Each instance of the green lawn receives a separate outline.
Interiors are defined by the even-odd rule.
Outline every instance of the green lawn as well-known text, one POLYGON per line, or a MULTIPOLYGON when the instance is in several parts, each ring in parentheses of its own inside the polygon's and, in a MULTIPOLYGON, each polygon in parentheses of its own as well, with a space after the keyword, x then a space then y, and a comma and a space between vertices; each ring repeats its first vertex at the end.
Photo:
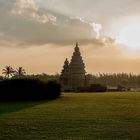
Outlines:
POLYGON ((140 93, 105 93, 83 94, 74 94, 65 94, 59 99, 54 101, 44 102, 8 103, 0 103, 0 140, 140 140, 140 93))

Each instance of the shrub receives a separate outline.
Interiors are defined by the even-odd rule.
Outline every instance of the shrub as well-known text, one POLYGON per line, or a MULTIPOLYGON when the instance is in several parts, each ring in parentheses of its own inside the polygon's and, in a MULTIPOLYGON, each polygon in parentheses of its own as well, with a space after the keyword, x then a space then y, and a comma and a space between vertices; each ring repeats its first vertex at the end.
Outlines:
POLYGON ((107 86, 106 86, 99 84, 92 84, 91 86, 90 84, 89 92, 106 92, 107 90, 107 86))
POLYGON ((88 87, 84 87, 79 89, 80 92, 106 92, 107 91, 107 87, 103 85, 99 84, 93 84, 88 87))
POLYGON ((55 81, 50 81, 47 83, 44 82, 37 79, 17 78, 19 79, 13 79, 0 81, 0 101, 25 101, 32 100, 30 101, 37 100, 48 100, 55 99, 59 97, 61 93, 61 89, 60 84, 55 81))
POLYGON ((107 90, 107 86, 106 86, 99 84, 93 84, 88 87, 82 87, 77 89, 77 92, 106 92, 107 90))
POLYGON ((50 99, 54 99, 59 97, 61 92, 61 87, 59 83, 55 81, 49 81, 46 85, 46 89, 48 93, 48 94, 47 98, 50 99), (51 94, 52 93, 54 94, 51 94), (53 95, 53 96, 52 97, 52 95, 53 95))

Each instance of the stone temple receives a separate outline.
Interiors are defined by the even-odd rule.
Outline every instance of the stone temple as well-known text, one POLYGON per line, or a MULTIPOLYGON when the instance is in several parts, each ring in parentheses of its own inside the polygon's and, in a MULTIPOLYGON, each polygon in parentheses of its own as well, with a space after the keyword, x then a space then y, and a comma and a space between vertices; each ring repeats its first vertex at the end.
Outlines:
POLYGON ((60 80, 62 84, 64 90, 76 90, 85 86, 86 78, 85 64, 84 64, 80 51, 78 44, 77 42, 76 44, 76 48, 75 46, 74 51, 70 62, 69 63, 68 59, 65 60, 63 68, 61 73, 60 80))

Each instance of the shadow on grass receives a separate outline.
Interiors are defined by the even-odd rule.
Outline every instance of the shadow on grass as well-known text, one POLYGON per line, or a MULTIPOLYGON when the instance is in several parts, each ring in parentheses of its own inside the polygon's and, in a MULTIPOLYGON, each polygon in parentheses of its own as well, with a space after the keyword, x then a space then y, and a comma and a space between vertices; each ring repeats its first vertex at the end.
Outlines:
POLYGON ((29 108, 31 108, 37 105, 44 103, 46 101, 41 101, 39 102, 1 102, 0 105, 0 116, 4 114, 15 112, 29 108))

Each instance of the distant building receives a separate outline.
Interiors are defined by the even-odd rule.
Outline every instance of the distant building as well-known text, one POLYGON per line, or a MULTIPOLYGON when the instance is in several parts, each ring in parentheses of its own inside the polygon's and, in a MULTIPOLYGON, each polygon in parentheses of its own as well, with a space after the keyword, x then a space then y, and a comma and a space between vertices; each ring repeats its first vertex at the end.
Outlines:
POLYGON ((85 81, 86 83, 86 76, 85 65, 82 58, 78 44, 77 42, 76 44, 76 48, 75 46, 73 54, 70 64, 67 58, 66 60, 65 60, 63 68, 61 73, 60 80, 64 89, 67 90, 77 90, 77 89, 85 86, 86 85, 85 81))

